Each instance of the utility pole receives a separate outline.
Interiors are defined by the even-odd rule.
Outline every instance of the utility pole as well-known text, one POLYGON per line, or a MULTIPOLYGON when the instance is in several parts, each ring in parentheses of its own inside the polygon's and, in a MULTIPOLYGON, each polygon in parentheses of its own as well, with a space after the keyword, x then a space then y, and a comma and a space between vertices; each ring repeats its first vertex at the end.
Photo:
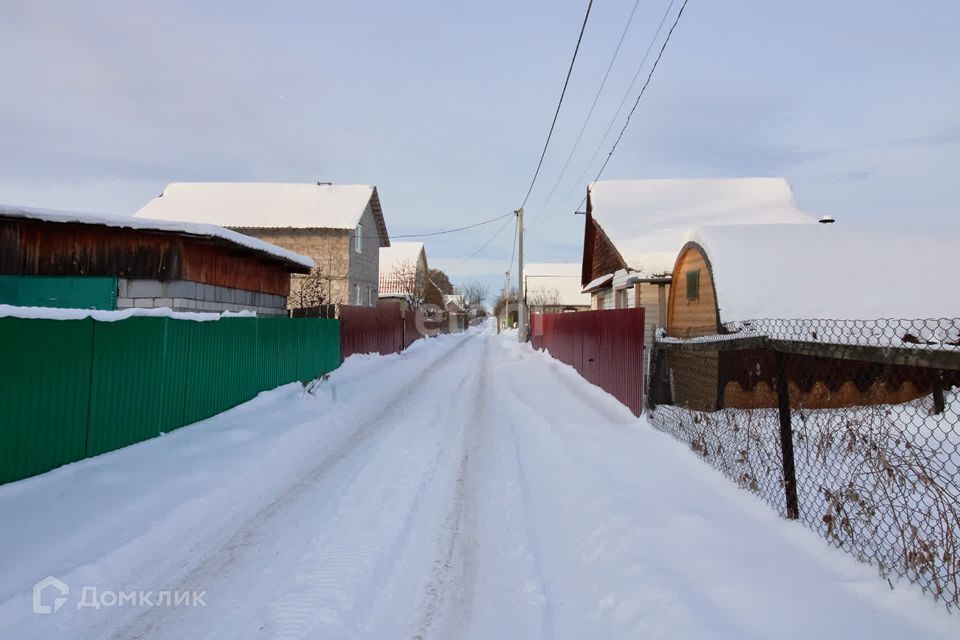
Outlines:
MULTIPOLYGON (((503 316, 502 325, 504 329, 506 329, 509 316, 509 279, 510 273, 509 270, 505 272, 505 278, 503 292, 503 301, 502 312, 503 316)), ((498 320, 498 333, 500 333, 500 325, 498 320)))
POLYGON ((518 290, 518 341, 522 343, 527 341, 527 327, 525 297, 524 268, 524 210, 522 206, 517 210, 518 220, 518 279, 519 283, 518 290))

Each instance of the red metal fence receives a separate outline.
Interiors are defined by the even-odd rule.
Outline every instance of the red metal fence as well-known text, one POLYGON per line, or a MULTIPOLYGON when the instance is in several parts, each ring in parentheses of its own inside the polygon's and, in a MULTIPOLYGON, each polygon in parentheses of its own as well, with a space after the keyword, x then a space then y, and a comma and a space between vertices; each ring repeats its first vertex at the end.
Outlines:
POLYGON ((465 319, 449 318, 445 312, 432 317, 411 309, 404 309, 401 302, 382 301, 375 307, 340 305, 321 305, 312 307, 291 309, 292 317, 309 317, 336 318, 340 320, 341 353, 343 358, 360 353, 378 353, 382 355, 401 352, 418 339, 428 335, 459 332, 465 330, 465 319))
POLYGON ((531 315, 531 340, 533 348, 546 350, 551 356, 574 367, 585 379, 615 396, 637 416, 641 414, 643 406, 643 352, 644 308, 630 308, 613 310, 531 315))
POLYGON ((359 353, 378 353, 382 355, 398 353, 404 349, 404 320, 402 306, 398 303, 381 303, 375 307, 365 307, 341 305, 339 309, 339 317, 341 321, 341 353, 343 358, 359 353))

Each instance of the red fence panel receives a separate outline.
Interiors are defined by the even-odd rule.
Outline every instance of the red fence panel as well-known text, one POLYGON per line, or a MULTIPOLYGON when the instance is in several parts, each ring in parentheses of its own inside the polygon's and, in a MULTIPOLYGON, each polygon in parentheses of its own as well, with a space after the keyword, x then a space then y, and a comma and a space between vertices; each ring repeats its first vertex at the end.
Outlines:
POLYGON ((531 318, 531 343, 534 348, 545 350, 554 358, 571 365, 586 379, 607 391, 623 403, 638 417, 643 409, 643 356, 644 308, 630 308, 613 310, 550 314, 534 314, 531 318))
POLYGON ((409 309, 403 316, 403 325, 402 329, 403 333, 403 340, 404 348, 408 347, 418 339, 422 338, 423 335, 417 325, 417 313, 409 309))
POLYGON ((382 302, 376 307, 378 327, 378 346, 377 351, 382 355, 401 352, 404 348, 404 335, 403 308, 400 302, 389 302, 382 302))
POLYGON ((366 307, 342 305, 339 308, 339 316, 341 323, 341 352, 343 358, 359 353, 378 353, 382 355, 399 352, 403 349, 404 333, 402 310, 398 303, 386 303, 373 307, 366 307))

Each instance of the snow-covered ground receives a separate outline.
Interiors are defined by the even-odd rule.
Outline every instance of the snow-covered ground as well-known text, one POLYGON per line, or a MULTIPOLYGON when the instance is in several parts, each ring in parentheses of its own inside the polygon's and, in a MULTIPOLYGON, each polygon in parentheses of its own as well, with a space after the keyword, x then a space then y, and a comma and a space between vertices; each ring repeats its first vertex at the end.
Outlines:
MULTIPOLYGON (((418 342, 401 356, 353 356, 311 395, 291 384, 195 426, 0 488, 0 638, 217 638, 681 638, 958 637, 960 620, 907 584, 891 591, 873 567, 860 564, 800 525, 779 519, 759 498, 739 489, 678 442, 634 417, 612 397, 582 380, 572 369, 486 328, 418 342), (70 590, 59 612, 33 614, 32 586, 49 575, 61 579, 70 590), (171 601, 190 591, 201 592, 199 606, 154 606, 163 591, 171 601), (145 602, 124 597, 111 607, 113 596, 152 592, 145 602), (77 608, 94 590, 102 606, 77 608)), ((44 593, 41 604, 51 604, 57 593, 44 593)))

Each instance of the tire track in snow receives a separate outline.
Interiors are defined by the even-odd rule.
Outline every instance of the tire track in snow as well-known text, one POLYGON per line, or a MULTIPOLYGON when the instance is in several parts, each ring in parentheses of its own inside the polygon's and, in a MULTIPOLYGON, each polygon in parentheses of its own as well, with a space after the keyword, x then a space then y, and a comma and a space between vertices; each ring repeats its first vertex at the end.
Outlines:
MULTIPOLYGON (((411 436, 405 430, 392 434, 405 441, 401 446, 387 439, 379 445, 378 451, 393 459, 407 451, 408 463, 386 476, 377 456, 370 457, 366 473, 358 474, 353 483, 357 488, 353 494, 346 493, 327 530, 309 540, 309 550, 297 565, 296 582, 305 586, 292 591, 272 605, 274 620, 273 636, 279 640, 300 640, 316 633, 322 637, 362 637, 366 635, 361 628, 366 608, 377 598, 385 576, 389 574, 403 553, 418 514, 433 482, 444 451, 442 432, 429 428, 445 424, 453 405, 435 403, 433 412, 417 416, 416 423, 428 425, 411 436), (416 488, 403 495, 413 495, 409 501, 399 503, 392 499, 389 507, 378 506, 371 496, 383 495, 390 489, 402 489, 411 485, 416 488)), ((461 392, 468 379, 466 373, 448 393, 452 398, 461 392)))
MULTIPOLYGON (((454 347, 441 353, 426 365, 424 375, 414 379, 397 391, 374 416, 357 426, 356 430, 333 452, 286 490, 246 519, 214 553, 201 560, 189 573, 174 586, 173 590, 190 591, 200 585, 208 585, 224 579, 257 537, 264 526, 293 504, 307 491, 319 483, 336 467, 390 425, 398 403, 405 403, 416 397, 416 391, 430 380, 439 376, 455 361, 454 355, 475 339, 474 335, 469 335, 454 347)), ((186 610, 173 608, 150 608, 107 637, 117 640, 142 640, 163 632, 164 627, 185 615, 186 610)))
POLYGON ((484 398, 487 393, 488 345, 486 339, 479 367, 478 384, 470 405, 470 413, 473 417, 463 425, 461 436, 461 456, 446 521, 446 527, 438 546, 439 555, 434 561, 430 580, 425 590, 412 636, 413 640, 425 640, 430 637, 451 638, 462 637, 462 631, 468 624, 472 613, 473 587, 476 571, 476 502, 477 482, 475 477, 486 427, 484 398), (443 633, 435 634, 436 626, 447 627, 443 633))

